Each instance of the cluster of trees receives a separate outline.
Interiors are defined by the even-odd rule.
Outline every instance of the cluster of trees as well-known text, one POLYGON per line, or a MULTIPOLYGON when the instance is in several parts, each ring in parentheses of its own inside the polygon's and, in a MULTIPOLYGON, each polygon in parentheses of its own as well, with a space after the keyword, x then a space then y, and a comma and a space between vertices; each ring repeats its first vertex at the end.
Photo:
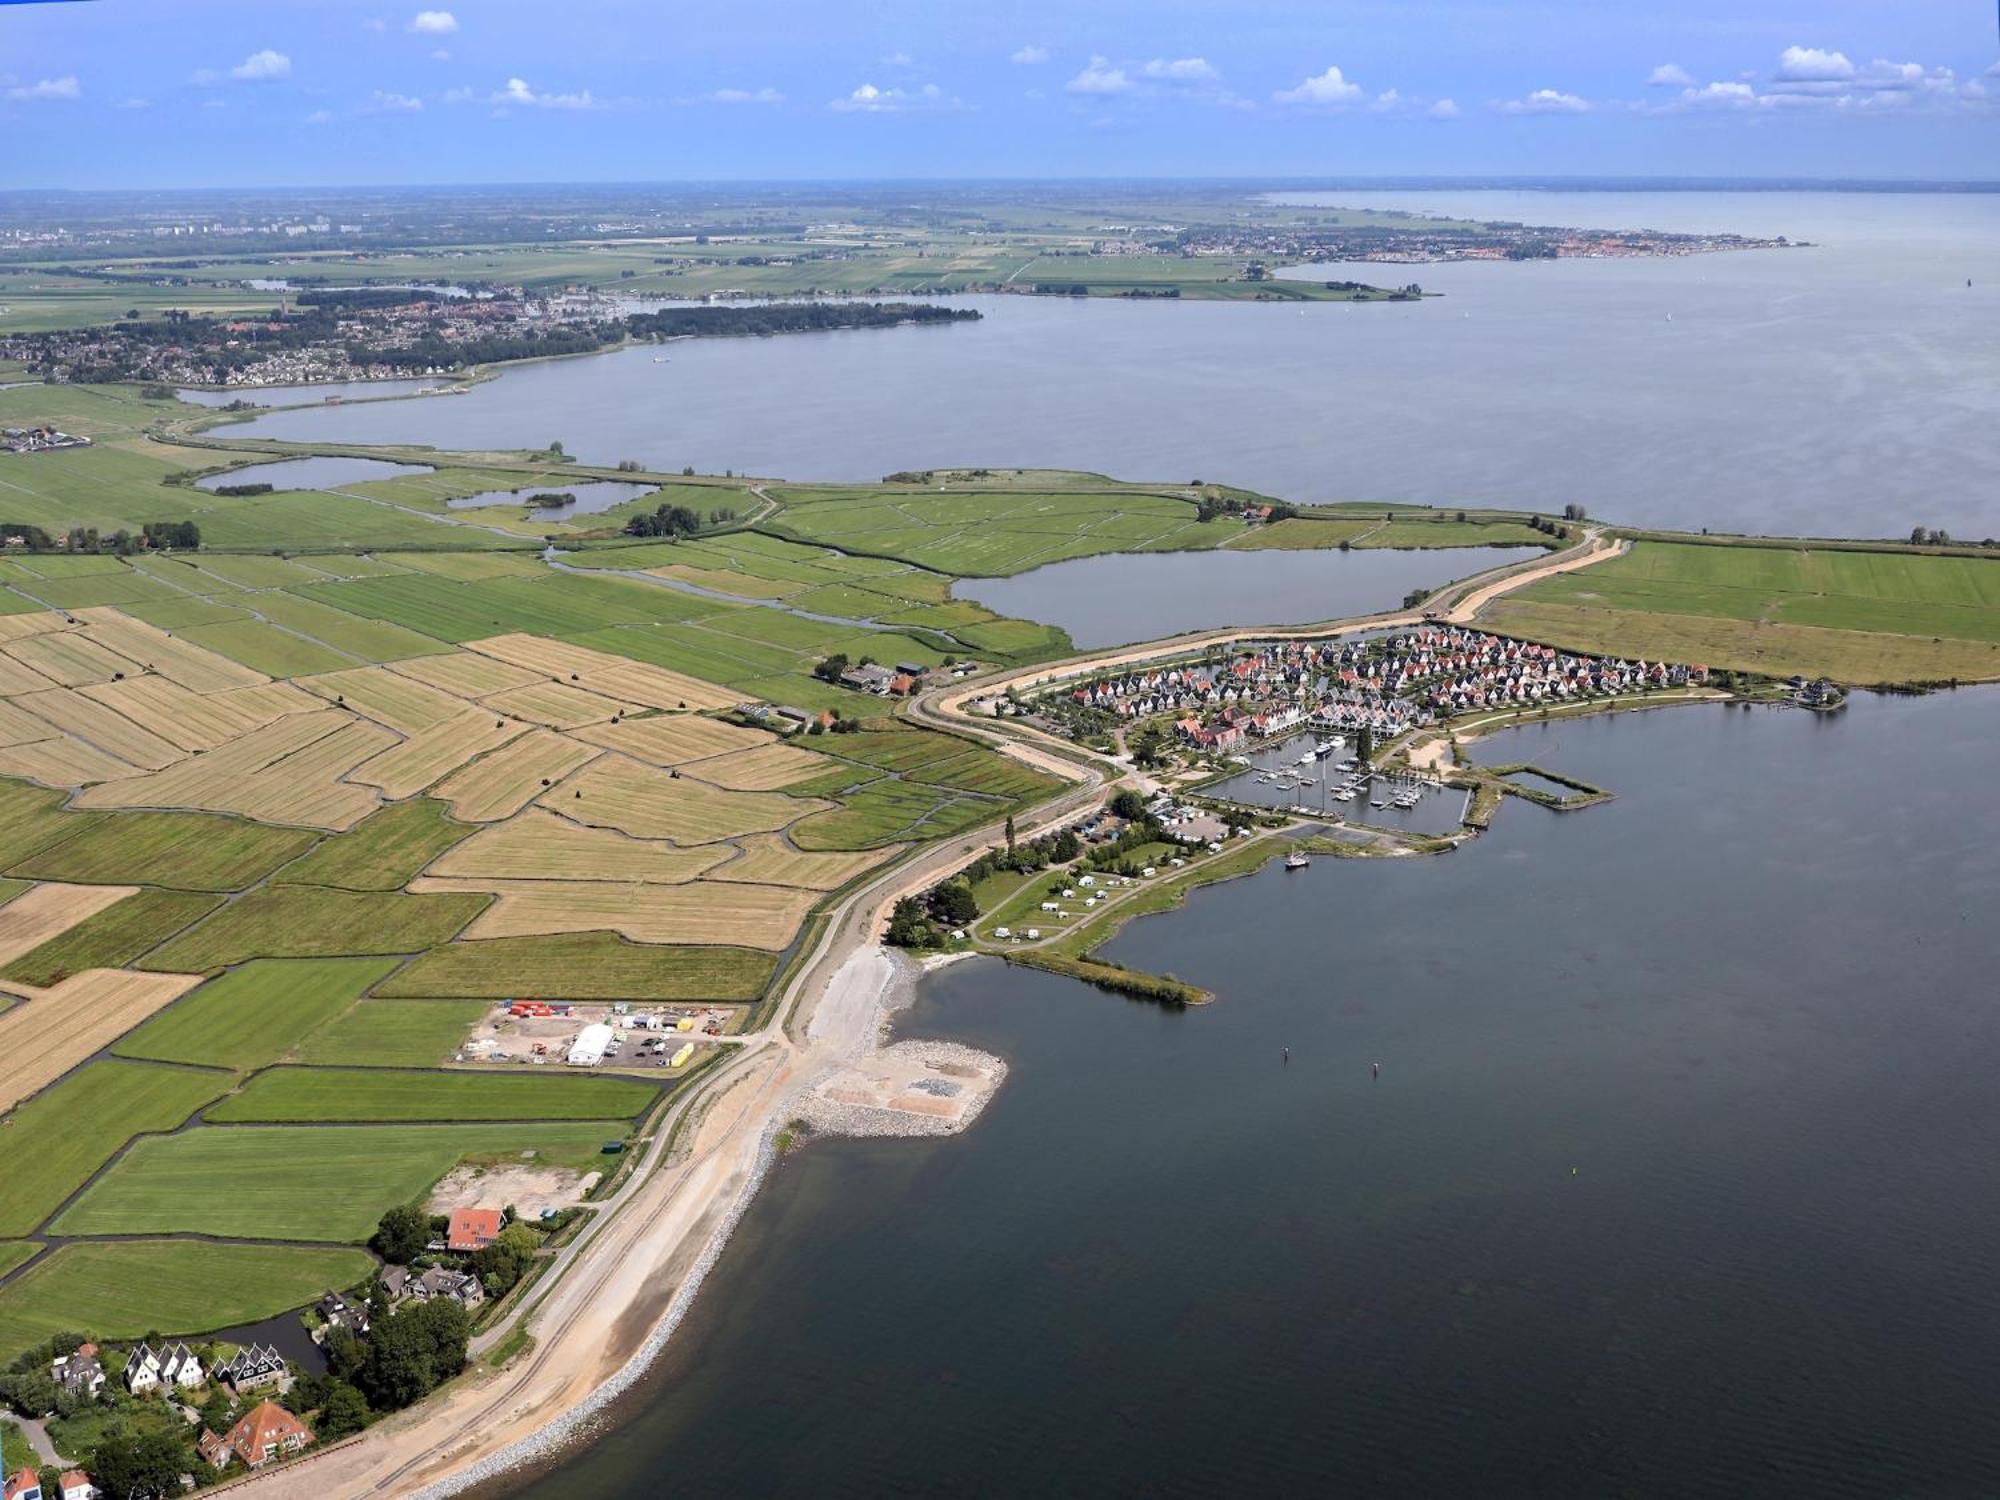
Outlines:
POLYGON ((594 352, 620 340, 624 331, 615 323, 570 324, 489 334, 457 340, 447 339, 438 331, 427 331, 405 348, 387 348, 363 342, 349 343, 346 355, 355 364, 370 364, 405 370, 450 369, 517 359, 554 357, 594 352))
POLYGON ((941 947, 950 930, 964 927, 978 916, 979 908, 968 885, 960 879, 943 883, 920 896, 900 898, 893 908, 885 939, 892 946, 921 949, 941 947))
POLYGON ((926 304, 858 302, 806 302, 669 308, 628 316, 623 325, 636 338, 657 339, 704 336, 764 336, 792 332, 885 327, 978 320, 980 312, 926 304))
POLYGON ((1529 517, 1525 524, 1531 529, 1559 540, 1568 540, 1571 534, 1568 526, 1538 515, 1529 517))
POLYGON ((159 549, 186 550, 198 550, 201 544, 201 535, 198 525, 191 521, 173 521, 169 522, 147 522, 142 524, 142 538, 148 546, 159 549))
POLYGON ((696 534, 704 524, 701 515, 686 505, 663 503, 652 512, 636 515, 626 524, 625 531, 631 536, 676 539, 696 534))
MULTIPOLYGON (((1204 492, 1196 502, 1198 521, 1206 523, 1227 516, 1242 516, 1251 504, 1243 498, 1204 492)), ((1267 520, 1273 522, 1294 518, 1299 514, 1297 506, 1281 501, 1270 504, 1267 520)), ((1202 488, 1201 481, 1195 481, 1196 489, 1202 488)))
POLYGON ((1941 528, 1929 528, 1919 525, 1912 528, 1909 540, 1913 545, 1927 545, 1938 546, 1949 545, 1952 539, 1947 531, 1941 528))
POLYGON ((227 497, 250 497, 273 493, 274 487, 270 482, 253 482, 214 487, 211 493, 227 497))
POLYGON ((1580 503, 1573 502, 1565 505, 1563 515, 1566 520, 1579 521, 1586 519, 1586 508, 1580 503))
MULTIPOLYGON (((442 1257, 443 1263, 457 1264, 478 1277, 488 1297, 496 1299, 510 1291, 528 1269, 542 1240, 536 1230, 517 1220, 511 1209, 507 1210, 507 1225, 493 1244, 467 1257, 442 1257)), ((429 1214, 416 1205, 401 1205, 384 1213, 369 1244, 384 1260, 394 1264, 423 1268, 442 1263, 427 1250, 430 1243, 446 1234, 448 1217, 429 1214)))
POLYGON ((146 522, 138 536, 122 528, 106 534, 93 527, 72 527, 60 542, 44 529, 31 523, 0 520, 0 536, 19 538, 30 553, 65 551, 81 554, 107 553, 126 556, 148 548, 194 550, 200 547, 199 526, 192 522, 146 522))

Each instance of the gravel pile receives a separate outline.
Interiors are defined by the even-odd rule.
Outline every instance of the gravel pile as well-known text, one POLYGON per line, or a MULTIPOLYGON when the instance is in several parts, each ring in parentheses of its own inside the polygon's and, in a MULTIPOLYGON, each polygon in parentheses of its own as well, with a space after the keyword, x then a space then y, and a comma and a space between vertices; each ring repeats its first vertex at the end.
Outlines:
POLYGON ((959 1116, 949 1117, 830 1100, 816 1091, 807 1095, 797 1114, 817 1134, 876 1137, 942 1136, 961 1132, 974 1122, 1006 1078, 1007 1066, 1000 1058, 960 1044, 940 1041, 907 1041, 882 1049, 885 1055, 951 1070, 954 1080, 963 1086, 964 1110, 959 1116))

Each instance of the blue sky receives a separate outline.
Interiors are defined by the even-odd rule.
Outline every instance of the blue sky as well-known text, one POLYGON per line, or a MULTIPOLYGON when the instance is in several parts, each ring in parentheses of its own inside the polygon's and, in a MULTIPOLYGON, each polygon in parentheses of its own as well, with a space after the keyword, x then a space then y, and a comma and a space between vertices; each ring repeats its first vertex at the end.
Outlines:
POLYGON ((1619 0, 1037 0, 978 8, 945 0, 565 0, 560 4, 497 0, 98 0, 0 6, 0 187, 97 187, 768 178, 1446 174, 1774 175, 1918 178, 2000 178, 2000 70, 1993 0, 1673 0, 1645 7, 1619 0))

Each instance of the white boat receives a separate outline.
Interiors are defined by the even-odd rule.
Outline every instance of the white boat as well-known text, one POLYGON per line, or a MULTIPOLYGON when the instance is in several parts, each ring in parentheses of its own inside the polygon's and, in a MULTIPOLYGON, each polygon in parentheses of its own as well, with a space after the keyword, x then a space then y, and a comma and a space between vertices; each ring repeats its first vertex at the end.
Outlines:
POLYGON ((1285 858, 1284 869, 1293 870, 1307 868, 1310 863, 1309 857, 1303 851, 1294 851, 1285 858))
POLYGON ((1378 810, 1387 807, 1387 800, 1381 796, 1376 796, 1371 801, 1371 807, 1378 810))

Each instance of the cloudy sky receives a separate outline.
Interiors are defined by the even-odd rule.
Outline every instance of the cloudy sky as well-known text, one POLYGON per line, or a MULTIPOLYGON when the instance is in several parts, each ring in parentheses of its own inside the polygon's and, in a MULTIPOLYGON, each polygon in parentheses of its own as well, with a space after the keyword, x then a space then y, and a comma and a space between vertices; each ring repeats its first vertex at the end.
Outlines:
POLYGON ((942 0, 563 0, 441 0, 451 8, 392 7, 363 0, 99 0, 0 5, 0 187, 100 187, 487 181, 1160 175, 1586 174, 2000 178, 2000 57, 1993 0, 1424 0, 1033 0, 983 7, 942 0))

